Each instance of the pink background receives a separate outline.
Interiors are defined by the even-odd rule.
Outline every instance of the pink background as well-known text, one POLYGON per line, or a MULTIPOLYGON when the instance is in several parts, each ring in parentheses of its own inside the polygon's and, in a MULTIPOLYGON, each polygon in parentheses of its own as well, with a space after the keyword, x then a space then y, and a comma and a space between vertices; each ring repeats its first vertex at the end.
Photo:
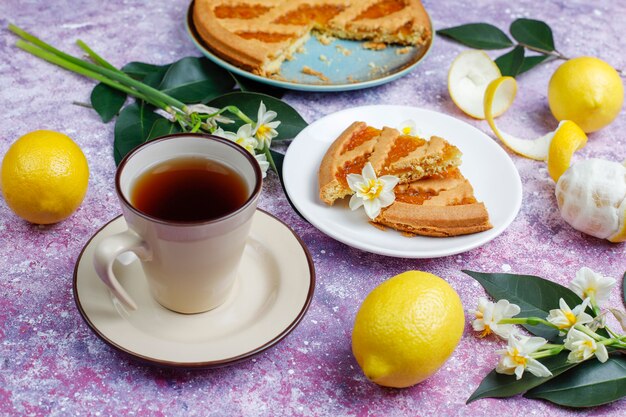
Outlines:
MULTIPOLYGON (((554 196, 554 185, 543 164, 510 154, 522 177, 524 192, 521 212, 506 232, 485 246, 460 255, 430 260, 403 260, 368 254, 334 241, 300 219, 288 205, 275 174, 268 175, 259 206, 291 225, 307 244, 314 261, 318 279, 312 304, 301 324, 278 345, 252 360, 226 368, 193 372, 152 368, 115 352, 94 335, 79 316, 72 295, 72 273, 77 256, 92 234, 121 212, 114 192, 113 123, 103 124, 94 111, 71 103, 88 102, 93 82, 40 61, 13 46, 16 38, 5 29, 9 21, 74 54, 81 54, 73 42, 80 38, 118 67, 132 60, 164 64, 198 52, 186 35, 183 23, 188 1, 61 1, 49 2, 5 0, 0 3, 0 99, 3 123, 0 128, 0 156, 21 135, 40 128, 65 132, 79 144, 87 156, 91 172, 88 193, 80 209, 69 219, 53 226, 37 227, 18 219, 0 198, 0 416, 130 415, 145 416, 294 415, 314 416, 493 415, 624 415, 625 400, 594 409, 577 411, 519 397, 505 400, 484 399, 465 406, 465 401, 498 360, 494 352, 502 343, 494 339, 477 339, 468 323, 458 349, 436 375, 419 385, 405 390, 384 389, 366 381, 351 353, 350 338, 355 312, 367 293, 387 278, 409 269, 425 270, 443 277, 459 292, 467 314, 485 291, 460 269, 540 275, 566 285, 583 265, 621 281, 626 268, 625 244, 613 244, 580 234, 560 219, 554 196)), ((623 1, 485 1, 424 1, 436 28, 486 21, 505 29, 518 16, 543 19, 553 28, 556 45, 566 56, 596 55, 618 68, 626 68, 624 28, 626 5, 623 1)), ((490 134, 486 122, 471 120, 453 105, 446 88, 447 69, 455 56, 465 48, 439 37, 427 59, 406 77, 384 86, 355 92, 323 94, 291 93, 284 97, 310 122, 330 113, 353 106, 382 103, 418 106, 450 114, 490 134)), ((519 77, 519 93, 513 108, 498 122, 504 130, 530 138, 554 129, 557 123, 549 112, 546 95, 548 79, 559 64, 553 61, 519 77)), ((589 137, 589 145, 574 158, 598 157, 620 161, 624 160, 626 120, 623 110, 615 123, 589 137)), ((624 308, 617 289, 608 304, 624 308)))

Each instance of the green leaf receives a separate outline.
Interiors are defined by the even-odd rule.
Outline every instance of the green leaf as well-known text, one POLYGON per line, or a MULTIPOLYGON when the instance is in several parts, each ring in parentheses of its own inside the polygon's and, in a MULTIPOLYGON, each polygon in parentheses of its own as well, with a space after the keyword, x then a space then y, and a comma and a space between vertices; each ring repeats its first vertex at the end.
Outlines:
MULTIPOLYGON (((551 281, 535 276, 498 273, 493 274, 462 270, 467 274, 477 280, 494 300, 506 299, 520 307, 521 313, 515 317, 535 317, 544 318, 549 315, 549 310, 558 308, 560 297, 572 308, 582 302, 581 298, 569 289, 551 281)), ((536 335, 555 342, 559 340, 558 331, 545 325, 533 326, 523 325, 527 330, 536 335)))
POLYGON ((503 49, 513 46, 511 39, 500 29, 490 24, 482 23, 474 23, 438 30, 437 34, 447 37, 472 48, 485 49, 503 49))
POLYGON ((156 65, 140 62, 131 62, 123 66, 121 70, 135 79, 142 80, 149 74, 162 71, 167 69, 171 65, 156 65))
POLYGON ((157 120, 162 119, 162 117, 152 111, 150 107, 142 102, 138 103, 134 103, 125 107, 117 118, 114 131, 114 154, 117 165, 127 153, 137 146, 147 141, 152 127, 157 120))
POLYGON ((90 100, 91 100, 91 104, 94 109, 100 116, 104 123, 108 123, 119 112, 126 100, 127 96, 126 94, 118 90, 108 86, 102 83, 98 83, 92 90, 90 100))
POLYGON ((626 396, 626 357, 621 354, 614 356, 610 356, 606 363, 602 363, 594 358, 582 363, 574 369, 527 392, 524 396, 528 398, 538 398, 547 400, 560 405, 574 407, 590 407, 608 403, 626 396))
POLYGON ((232 90, 235 84, 235 82, 230 73, 205 58, 190 57, 186 57, 172 64, 165 74, 159 86, 159 90, 187 104, 192 103, 205 102, 232 90))
POLYGON ((567 362, 568 352, 562 352, 558 355, 541 359, 541 362, 552 372, 553 376, 548 378, 537 377, 526 371, 520 380, 517 380, 514 375, 508 375, 500 374, 493 370, 483 379, 479 386, 472 395, 468 398, 467 403, 483 398, 498 398, 514 396, 525 392, 544 383, 577 365, 567 362))
POLYGON ((155 121, 151 127, 146 140, 147 141, 163 136, 175 133, 181 133, 182 129, 178 123, 174 123, 169 120, 165 118, 160 118, 155 121))
POLYGON ((519 72, 520 68, 523 63, 524 59, 524 47, 518 45, 513 49, 507 53, 497 58, 495 61, 501 72, 502 76, 508 76, 515 77, 519 72))
POLYGON ((236 81, 241 91, 246 92, 254 92, 266 94, 277 98, 281 98, 285 94, 285 90, 281 88, 276 87, 266 84, 260 83, 233 73, 230 74, 236 81))
POLYGON ((546 23, 542 21, 530 19, 521 18, 514 21, 510 26, 510 34, 520 43, 531 47, 550 52, 555 50, 555 48, 552 31, 546 23))
POLYGON ((623 302, 626 307, 626 271, 623 276, 622 288, 623 294, 623 302))
MULTIPOLYGON (((222 108, 231 105, 238 107, 241 111, 256 122, 259 107, 262 100, 268 111, 272 110, 278 113, 276 119, 282 122, 277 128, 278 135, 274 140, 292 139, 303 129, 308 125, 296 110, 283 101, 267 95, 258 93, 240 92, 235 92, 223 95, 208 102, 207 105, 218 108, 222 108)), ((244 122, 237 120, 236 124, 225 125, 224 128, 229 131, 236 131, 244 122)), ((231 116, 227 112, 226 116, 231 116)))
POLYGON ((147 85, 156 89, 159 89, 164 77, 169 69, 169 66, 164 66, 152 72, 147 73, 143 79, 142 82, 147 85))
POLYGON ((536 55, 532 56, 525 56, 521 66, 518 71, 518 75, 519 75, 529 70, 547 60, 553 57, 547 55, 536 55))

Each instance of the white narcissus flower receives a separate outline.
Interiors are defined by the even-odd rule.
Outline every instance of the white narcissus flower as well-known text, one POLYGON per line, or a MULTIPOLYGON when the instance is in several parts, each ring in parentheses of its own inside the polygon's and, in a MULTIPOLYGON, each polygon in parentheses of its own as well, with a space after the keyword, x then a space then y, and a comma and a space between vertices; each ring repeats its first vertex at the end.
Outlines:
POLYGON ((362 175, 354 174, 348 174, 347 181, 350 189, 356 193, 352 195, 349 204, 351 210, 356 210, 363 205, 367 216, 371 219, 375 219, 380 213, 381 209, 390 205, 395 201, 395 195, 393 191, 399 180, 396 176, 388 175, 377 178, 376 174, 371 163, 367 162, 362 171, 362 175))
POLYGON ((407 135, 416 136, 417 134, 417 127, 415 121, 414 121, 410 119, 403 121, 398 127, 398 129, 402 134, 407 135))
POLYGON ((267 159, 265 154, 256 154, 255 157, 257 161, 258 162, 262 172, 262 178, 265 178, 266 176, 267 171, 270 165, 267 159))
POLYGON ((476 319, 472 321, 472 326, 475 331, 481 331, 480 337, 484 337, 493 333, 504 339, 508 339, 511 335, 517 333, 517 328, 512 324, 498 324, 499 321, 505 318, 511 318, 521 312, 520 307, 504 299, 500 300, 496 303, 490 302, 484 297, 480 297, 477 310, 471 312, 476 315, 476 319))
POLYGON ((592 303, 596 305, 608 301, 610 292, 617 282, 614 278, 603 276, 586 267, 582 267, 576 274, 576 277, 570 284, 569 288, 583 299, 590 298, 592 303))
POLYGON ((272 121, 278 114, 274 111, 266 111, 266 105, 261 101, 258 112, 257 120, 253 134, 255 135, 258 140, 257 148, 262 149, 271 145, 271 140, 279 134, 275 129, 280 125, 280 121, 272 121))
MULTIPOLYGON (((559 301, 559 309, 553 309, 549 311, 549 316, 545 319, 549 322, 553 324, 562 330, 570 328, 576 324, 585 324, 590 323, 594 320, 590 315, 584 312, 590 302, 590 298, 586 298, 583 303, 577 306, 572 310, 562 297, 559 301)), ((561 331, 560 334, 564 335, 565 331, 561 331)))
POLYGON ((220 109, 207 106, 203 104, 193 104, 186 106, 186 111, 188 115, 193 113, 215 115, 205 120, 205 124, 209 127, 216 127, 218 122, 224 124, 231 124, 235 121, 221 114, 217 114, 220 110, 220 109))
POLYGON ((542 364, 537 360, 531 357, 531 354, 535 352, 547 343, 547 340, 540 337, 524 337, 518 338, 513 336, 508 339, 508 344, 506 348, 496 351, 501 356, 496 368, 496 372, 503 374, 511 375, 515 374, 517 380, 521 379, 523 373, 527 370, 534 375, 540 377, 547 377, 553 374, 542 364))
POLYGON ((225 131, 227 132, 223 132, 224 137, 240 145, 249 152, 254 155, 258 142, 253 135, 253 129, 251 124, 245 124, 240 127, 236 133, 225 131))
POLYGON ((573 328, 568 333, 567 337, 564 341, 565 348, 571 351, 567 359, 571 362, 581 362, 595 355, 599 361, 603 363, 608 360, 608 352, 604 344, 598 343, 592 337, 577 329, 573 328))

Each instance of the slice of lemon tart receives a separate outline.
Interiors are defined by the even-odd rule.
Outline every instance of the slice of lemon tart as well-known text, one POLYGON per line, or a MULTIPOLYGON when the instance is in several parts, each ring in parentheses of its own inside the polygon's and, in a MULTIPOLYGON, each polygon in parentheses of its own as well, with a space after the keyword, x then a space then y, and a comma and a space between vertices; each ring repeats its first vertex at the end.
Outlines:
POLYGON ((278 72, 283 61, 287 59, 307 41, 313 30, 332 37, 407 45, 422 45, 427 43, 431 36, 430 19, 419 0, 195 0, 193 11, 193 23, 200 37, 215 54, 237 66, 257 74, 267 76, 278 72))
POLYGON ((452 236, 479 232, 492 228, 487 211, 483 203, 476 200, 471 184, 461 173, 458 167, 461 163, 461 151, 441 137, 433 136, 428 140, 402 133, 396 129, 386 127, 379 129, 369 126, 364 122, 354 122, 332 143, 323 158, 318 175, 320 200, 331 205, 337 200, 353 194, 348 185, 347 176, 352 173, 359 174, 367 163, 371 163, 377 176, 392 175, 399 177, 399 184, 394 188, 395 202, 382 210, 372 223, 380 227, 391 227, 407 235, 452 236))

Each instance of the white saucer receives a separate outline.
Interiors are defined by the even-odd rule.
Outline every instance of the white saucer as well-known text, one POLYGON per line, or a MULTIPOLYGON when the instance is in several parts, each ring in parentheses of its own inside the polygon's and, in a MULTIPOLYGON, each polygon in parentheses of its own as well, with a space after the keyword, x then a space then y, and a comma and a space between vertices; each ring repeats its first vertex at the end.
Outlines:
POLYGON ((151 297, 140 263, 136 258, 129 263, 116 262, 115 269, 116 276, 138 305, 137 311, 128 311, 112 295, 96 274, 92 265, 94 247, 102 238, 126 230, 126 223, 121 216, 108 223, 94 235, 84 248, 76 264, 74 275, 74 295, 77 306, 86 323, 101 339, 114 348, 147 362, 159 365, 189 368, 222 366, 249 358, 276 344, 294 329, 302 319, 312 299, 315 281, 315 274, 312 259, 304 244, 289 227, 268 213, 258 210, 254 217, 251 232, 240 267, 238 280, 232 293, 223 305, 206 313, 187 315, 176 313, 164 308, 151 297))
POLYGON ((447 115, 429 110, 406 106, 390 105, 376 105, 351 108, 331 114, 316 121, 301 131, 289 146, 283 163, 283 174, 285 189, 291 201, 297 209, 308 221, 322 232, 339 241, 356 248, 374 253, 390 256, 408 258, 436 258, 460 253, 479 247, 500 235, 516 217, 522 203, 522 185, 517 169, 508 155, 493 139, 471 125, 447 115), (458 147, 463 154, 460 170, 473 186, 477 200, 483 201, 488 211, 493 228, 483 232, 467 235, 443 238, 418 236, 408 238, 393 229, 381 230, 370 225, 363 209, 353 212, 347 206, 347 198, 331 207, 320 201, 318 190, 318 172, 321 161, 330 144, 354 121, 364 121, 378 129, 384 126, 397 127, 405 120, 415 121, 419 135, 424 137, 441 136, 458 147))

